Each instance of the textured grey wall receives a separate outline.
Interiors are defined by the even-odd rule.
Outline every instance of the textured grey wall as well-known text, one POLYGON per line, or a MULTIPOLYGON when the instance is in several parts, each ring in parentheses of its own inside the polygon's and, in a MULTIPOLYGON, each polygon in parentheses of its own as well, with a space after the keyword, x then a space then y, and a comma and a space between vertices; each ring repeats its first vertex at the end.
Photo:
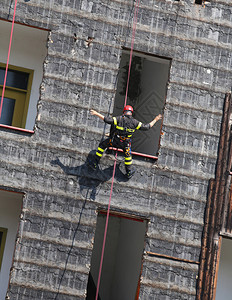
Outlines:
MULTIPOLYGON (((10 299, 63 299, 68 300, 85 298, 93 238, 96 222, 96 209, 108 205, 113 156, 105 155, 101 163, 105 175, 90 174, 84 164, 90 151, 96 147, 103 133, 104 124, 89 114, 89 108, 93 107, 105 113, 113 108, 112 100, 115 94, 114 86, 120 60, 121 46, 130 47, 132 1, 108 0, 97 1, 77 0, 32 0, 27 2, 19 0, 16 15, 17 22, 51 30, 48 46, 48 54, 44 66, 44 75, 38 107, 39 117, 36 121, 35 132, 32 136, 1 130, 1 146, 0 184, 1 188, 23 191, 25 195, 10 284, 10 299), (90 36, 95 38, 88 48, 86 41, 90 36)), ((231 86, 231 16, 232 8, 230 0, 213 1, 204 8, 194 4, 194 0, 141 0, 134 49, 173 59, 165 107, 159 159, 155 162, 133 160, 138 172, 129 182, 124 182, 118 169, 116 175, 112 201, 112 209, 150 218, 146 240, 145 250, 184 259, 199 261, 202 228, 208 181, 214 175, 224 96, 231 86)), ((197 265, 145 255, 140 295, 142 300, 195 299, 196 276, 198 271, 197 265)), ((4 19, 12 19, 13 7, 8 0, 1 0, 0 16, 4 19)))

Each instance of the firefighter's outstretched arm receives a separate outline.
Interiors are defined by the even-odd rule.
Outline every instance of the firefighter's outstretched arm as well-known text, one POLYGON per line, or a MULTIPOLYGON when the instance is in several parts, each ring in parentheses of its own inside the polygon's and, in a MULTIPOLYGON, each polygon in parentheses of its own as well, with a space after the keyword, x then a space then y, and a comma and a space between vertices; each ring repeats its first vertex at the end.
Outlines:
POLYGON ((94 115, 98 117, 102 120, 104 120, 104 115, 103 115, 92 109, 90 109, 91 116, 92 115, 94 115))
POLYGON ((150 128, 154 126, 154 125, 158 120, 162 119, 162 115, 160 114, 158 115, 153 119, 154 120, 149 123, 150 124, 150 128))

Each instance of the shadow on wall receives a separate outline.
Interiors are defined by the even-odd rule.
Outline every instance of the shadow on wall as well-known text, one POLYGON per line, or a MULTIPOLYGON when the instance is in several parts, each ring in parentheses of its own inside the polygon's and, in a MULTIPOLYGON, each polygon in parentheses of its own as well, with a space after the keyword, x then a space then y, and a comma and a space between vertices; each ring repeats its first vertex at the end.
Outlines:
MULTIPOLYGON (((60 161, 58 157, 55 160, 51 161, 51 165, 55 166, 56 165, 60 167, 67 175, 75 176, 78 178, 78 182, 80 187, 80 192, 83 198, 87 200, 95 200, 96 196, 99 192, 102 184, 112 178, 113 170, 113 165, 104 169, 99 168, 95 171, 90 168, 89 163, 92 159, 96 151, 93 150, 89 153, 85 163, 77 167, 66 166, 60 161)), ((120 182, 125 181, 129 181, 124 175, 120 169, 120 162, 116 164, 115 179, 120 182)))
MULTIPOLYGON (((80 213, 79 220, 75 230, 70 248, 66 258, 65 267, 61 277, 59 281, 57 293, 56 294, 54 300, 57 300, 60 294, 60 290, 63 279, 66 272, 68 261, 71 254, 73 248, 76 235, 78 231, 84 209, 86 204, 86 200, 90 199, 91 200, 95 200, 97 194, 100 190, 101 184, 107 181, 112 178, 113 170, 113 165, 103 170, 99 169, 94 171, 90 168, 88 163, 92 158, 96 151, 91 151, 88 156, 85 163, 83 165, 76 167, 65 166, 59 159, 58 156, 55 160, 51 161, 51 165, 55 166, 56 165, 60 167, 67 175, 77 176, 80 188, 80 192, 82 196, 85 200, 83 203, 80 213)), ((116 167, 115 177, 119 181, 127 181, 124 175, 119 168, 121 163, 118 163, 116 167)), ((93 289, 96 289, 95 285, 93 289)))

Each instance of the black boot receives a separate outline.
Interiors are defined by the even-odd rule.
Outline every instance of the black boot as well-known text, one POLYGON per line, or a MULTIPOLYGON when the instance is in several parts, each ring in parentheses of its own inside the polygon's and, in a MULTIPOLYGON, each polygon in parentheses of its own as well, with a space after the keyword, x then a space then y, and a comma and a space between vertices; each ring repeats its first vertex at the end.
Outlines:
POLYGON ((135 174, 135 170, 134 170, 127 168, 126 167, 126 172, 125 176, 129 179, 135 174))
POLYGON ((98 159, 95 157, 91 158, 93 159, 88 160, 88 165, 93 171, 94 169, 94 171, 98 169, 99 159, 98 159))

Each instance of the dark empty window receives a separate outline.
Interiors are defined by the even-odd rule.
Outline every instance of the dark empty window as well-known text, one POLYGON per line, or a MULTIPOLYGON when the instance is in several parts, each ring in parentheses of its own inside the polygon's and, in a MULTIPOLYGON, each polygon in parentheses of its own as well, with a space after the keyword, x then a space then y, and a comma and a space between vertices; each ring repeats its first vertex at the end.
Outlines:
POLYGON ((210 3, 210 0, 195 0, 195 4, 204 5, 210 3))
MULTIPOLYGON (((133 117, 146 124, 152 121, 157 114, 162 114, 165 102, 170 69, 171 60, 150 55, 139 53, 134 51, 133 53, 128 93, 127 104, 132 105, 134 109, 133 117)), ((132 151, 153 156, 156 156, 158 151, 159 141, 161 126, 162 122, 160 121, 148 131, 138 131, 134 134, 132 142, 132 151)), ((129 51, 126 50, 122 52, 115 102, 113 115, 117 116, 122 114, 125 98, 126 89, 130 55, 129 51)))

